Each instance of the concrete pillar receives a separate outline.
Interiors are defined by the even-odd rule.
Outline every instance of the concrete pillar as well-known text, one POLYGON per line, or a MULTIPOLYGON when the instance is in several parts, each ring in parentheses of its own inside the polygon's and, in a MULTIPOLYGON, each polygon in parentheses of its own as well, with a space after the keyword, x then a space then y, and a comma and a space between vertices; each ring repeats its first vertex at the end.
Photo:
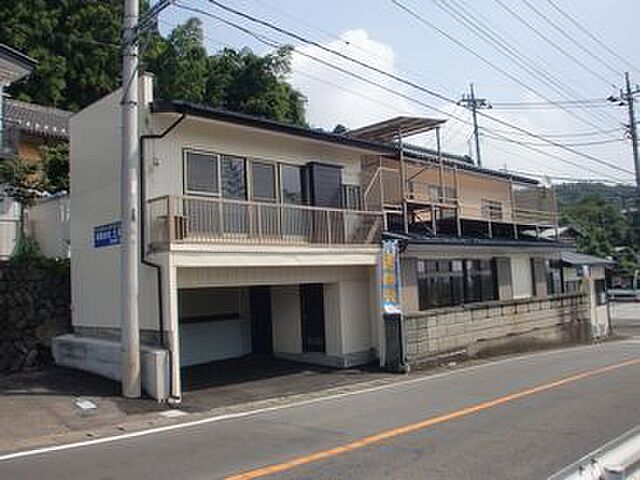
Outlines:
POLYGON ((164 260, 162 268, 163 307, 164 322, 170 357, 170 401, 176 403, 181 402, 182 394, 180 369, 181 365, 180 358, 178 295, 177 268, 173 264, 171 254, 167 254, 164 260))

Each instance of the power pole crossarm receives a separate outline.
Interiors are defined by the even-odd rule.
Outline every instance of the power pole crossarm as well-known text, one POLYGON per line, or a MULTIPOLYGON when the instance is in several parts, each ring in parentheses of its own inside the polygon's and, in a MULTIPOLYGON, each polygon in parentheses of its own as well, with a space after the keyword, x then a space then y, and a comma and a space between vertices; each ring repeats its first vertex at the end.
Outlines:
POLYGON ((462 105, 471 110, 473 122, 473 131, 475 139, 476 153, 476 161, 478 166, 482 165, 481 159, 479 131, 477 117, 477 110, 481 108, 492 108, 490 103, 485 98, 476 98, 473 83, 470 86, 470 95, 463 95, 460 101, 458 101, 458 105, 462 105))
POLYGON ((633 157, 636 177, 636 185, 640 190, 640 155, 638 143, 637 123, 636 121, 634 108, 635 96, 640 94, 640 86, 637 86, 632 90, 629 73, 625 72, 625 91, 621 90, 619 97, 614 96, 610 96, 608 100, 615 103, 620 106, 627 106, 629 118, 629 133, 632 144, 633 157))

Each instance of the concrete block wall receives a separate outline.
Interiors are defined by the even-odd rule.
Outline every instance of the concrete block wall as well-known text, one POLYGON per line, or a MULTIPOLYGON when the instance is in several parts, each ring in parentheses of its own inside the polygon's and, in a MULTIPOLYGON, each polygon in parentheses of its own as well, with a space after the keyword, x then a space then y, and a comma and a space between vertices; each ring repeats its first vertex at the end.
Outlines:
POLYGON ((589 304, 585 295, 573 294, 552 297, 514 300, 431 310, 406 315, 403 320, 405 344, 405 356, 409 365, 419 365, 450 355, 472 356, 489 352, 493 350, 506 350, 510 348, 523 348, 528 344, 573 341, 583 338, 585 329, 589 324, 589 304))

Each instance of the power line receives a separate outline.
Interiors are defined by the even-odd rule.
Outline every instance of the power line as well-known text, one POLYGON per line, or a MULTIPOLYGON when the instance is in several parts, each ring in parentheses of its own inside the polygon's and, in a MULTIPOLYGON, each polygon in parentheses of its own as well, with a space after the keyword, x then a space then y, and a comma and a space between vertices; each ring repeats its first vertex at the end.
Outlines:
MULTIPOLYGON (((260 19, 226 6, 214 0, 207 0, 211 3, 221 8, 251 21, 262 25, 303 42, 314 46, 376 72, 451 103, 456 102, 443 95, 432 91, 424 87, 385 71, 369 65, 346 55, 328 48, 312 40, 307 39, 299 35, 260 19)), ((303 55, 340 72, 353 77, 427 108, 456 119, 463 123, 469 123, 466 119, 462 119, 417 99, 376 82, 345 68, 336 65, 307 53, 298 50, 297 53, 303 55)), ((496 122, 548 142, 573 153, 626 173, 631 173, 630 171, 583 153, 573 150, 555 142, 549 141, 522 128, 496 118, 484 115, 496 122)), ((203 10, 181 5, 182 8, 209 16, 223 22, 248 34, 271 47, 279 47, 278 43, 224 18, 203 10)), ((592 169, 548 152, 527 146, 528 149, 594 173, 603 174, 592 169)), ((521 144, 521 142, 504 137, 507 141, 517 144, 521 144)))
MULTIPOLYGON (((575 147, 580 146, 591 146, 626 142, 626 139, 618 138, 620 139, 615 139, 599 140, 583 142, 570 143, 566 143, 563 145, 575 147)), ((544 147, 550 147, 550 145, 545 143, 533 142, 522 142, 523 144, 528 145, 544 147)), ((482 136, 495 139, 501 141, 505 141, 501 138, 497 137, 490 134, 483 133, 482 136)))
POLYGON ((606 43, 599 39, 596 35, 592 33, 571 15, 558 6, 553 0, 547 0, 548 3, 561 15, 596 43, 617 59, 640 74, 640 70, 610 47, 606 43))
POLYGON ((615 75, 619 75, 619 71, 597 56, 583 45, 577 41, 563 29, 554 22, 543 12, 538 9, 528 0, 521 0, 529 9, 533 11, 547 23, 553 27, 557 31, 565 38, 582 51, 609 70, 615 75))
POLYGON ((542 33, 529 22, 522 17, 522 16, 507 5, 501 0, 493 0, 497 3, 505 10, 518 20, 530 30, 536 34, 536 35, 572 61, 591 74, 601 80, 609 86, 615 86, 606 78, 591 68, 572 54, 568 52, 552 40, 542 33))
MULTIPOLYGON (((507 31, 502 30, 499 25, 497 26, 480 11, 471 4, 465 0, 448 0, 452 3, 458 5, 460 14, 469 21, 478 25, 491 35, 495 36, 500 43, 504 45, 512 51, 518 56, 522 56, 524 60, 536 70, 542 70, 546 67, 546 74, 556 79, 550 72, 557 72, 557 68, 549 62, 547 58, 539 56, 537 51, 529 49, 528 46, 522 43, 519 38, 516 38, 507 31), (529 50, 529 57, 534 57, 535 61, 523 54, 529 50)), ((579 93, 580 82, 566 82, 560 76, 558 86, 570 96, 576 99, 580 99, 583 95, 579 93), (574 85, 578 87, 574 89, 574 85)), ((607 111, 603 111, 601 115, 594 116, 602 121, 606 121, 605 117, 617 123, 620 120, 607 111)), ((586 107, 583 111, 593 117, 593 112, 589 112, 586 107)), ((557 101, 553 103, 561 103, 557 101)))
MULTIPOLYGON (((440 0, 431 0, 434 4, 457 22, 487 43, 529 75, 567 98, 565 93, 571 89, 566 83, 557 79, 550 73, 527 58, 498 36, 492 29, 484 27, 464 11, 464 7, 461 7, 462 11, 452 5, 448 5, 440 0)), ((515 76, 501 68, 496 68, 496 64, 483 56, 476 54, 481 60, 519 84, 567 113, 582 122, 596 128, 601 128, 594 123, 565 108, 562 104, 558 103, 515 76)), ((448 35, 447 38, 452 39, 454 35, 448 35)), ((400 3, 393 1, 396 5, 400 3)), ((433 25, 428 25, 433 29, 433 25)), ((440 34, 442 29, 438 29, 440 34)), ((458 41, 458 46, 462 43, 458 41)), ((587 112, 590 116, 592 112, 587 112)))
MULTIPOLYGON (((601 132, 597 131, 580 132, 559 134, 557 133, 546 133, 542 136, 553 138, 564 138, 587 137, 600 136, 604 134, 619 133, 623 130, 621 128, 617 128, 601 132)), ((524 134, 516 132, 510 132, 505 130, 493 128, 492 131, 497 132, 508 134, 517 135, 523 136, 524 134)))

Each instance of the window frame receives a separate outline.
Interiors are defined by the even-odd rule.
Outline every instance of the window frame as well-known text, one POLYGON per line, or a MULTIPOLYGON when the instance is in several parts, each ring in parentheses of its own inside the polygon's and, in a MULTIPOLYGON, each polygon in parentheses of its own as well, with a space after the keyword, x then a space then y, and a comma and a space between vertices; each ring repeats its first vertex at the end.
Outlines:
POLYGON ((281 204, 280 185, 279 163, 278 161, 252 157, 247 159, 250 173, 248 175, 250 179, 248 186, 249 188, 248 197, 251 201, 260 203, 281 204), (254 163, 272 166, 274 174, 274 198, 272 199, 254 196, 254 188, 255 182, 253 168, 254 163))
POLYGON ((221 177, 222 173, 221 168, 221 154, 215 152, 193 148, 183 148, 183 191, 185 195, 218 198, 222 198, 222 186, 221 177), (210 192, 198 190, 192 190, 189 188, 188 181, 189 170, 188 165, 188 155, 191 153, 214 157, 216 160, 217 192, 210 192))

